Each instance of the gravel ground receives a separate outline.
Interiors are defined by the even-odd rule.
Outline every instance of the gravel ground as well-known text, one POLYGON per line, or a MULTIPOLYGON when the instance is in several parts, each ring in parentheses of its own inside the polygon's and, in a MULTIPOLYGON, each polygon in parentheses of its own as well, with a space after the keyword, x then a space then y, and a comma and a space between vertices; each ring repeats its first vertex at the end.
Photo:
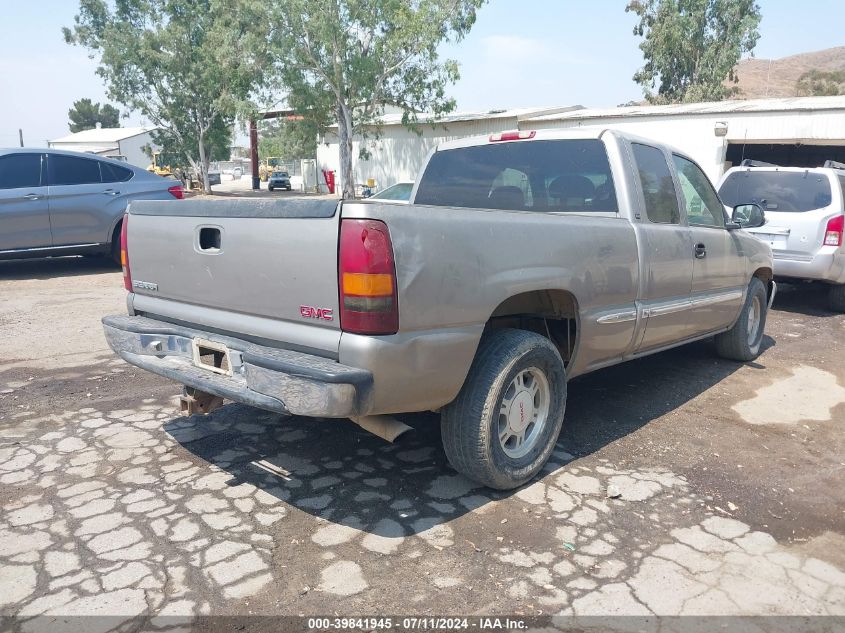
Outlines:
POLYGON ((100 628, 132 629, 134 616, 350 614, 652 615, 747 615, 840 616, 834 619, 804 621, 804 626, 845 626, 845 368, 842 364, 845 317, 825 311, 823 295, 811 287, 780 287, 759 361, 743 365, 717 359, 708 341, 593 373, 571 382, 564 432, 542 478, 518 491, 502 494, 479 488, 450 469, 440 448, 437 418, 430 413, 403 417, 416 429, 392 446, 344 421, 288 419, 232 403, 206 417, 178 417, 177 385, 124 364, 108 351, 98 321, 103 315, 125 311, 120 273, 99 259, 65 259, 0 263, 0 614, 21 631, 68 615, 111 615, 100 628))

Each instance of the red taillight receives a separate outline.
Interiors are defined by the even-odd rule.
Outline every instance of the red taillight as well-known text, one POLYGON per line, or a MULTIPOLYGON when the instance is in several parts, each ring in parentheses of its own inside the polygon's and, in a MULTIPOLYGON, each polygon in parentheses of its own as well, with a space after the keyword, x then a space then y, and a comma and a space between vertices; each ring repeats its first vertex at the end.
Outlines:
POLYGON ((184 191, 181 185, 175 185, 168 188, 168 192, 176 199, 184 199, 184 191))
POLYGON ((122 268, 124 284, 125 289, 131 292, 132 288, 132 284, 128 252, 127 241, 128 223, 129 215, 125 214, 123 219, 121 228, 120 241, 120 259, 122 268))
POLYGON ((492 134, 489 138, 489 142, 524 140, 535 138, 536 131, 532 130, 533 131, 515 131, 492 134))
POLYGON ((823 244, 829 246, 841 246, 843 243, 843 229, 845 229, 845 216, 841 215, 832 218, 828 221, 825 233, 823 244))
POLYGON ((387 226, 382 221, 355 219, 345 219, 341 221, 339 255, 340 320, 342 331, 359 334, 384 335, 396 333, 399 327, 397 288, 393 250, 387 226))

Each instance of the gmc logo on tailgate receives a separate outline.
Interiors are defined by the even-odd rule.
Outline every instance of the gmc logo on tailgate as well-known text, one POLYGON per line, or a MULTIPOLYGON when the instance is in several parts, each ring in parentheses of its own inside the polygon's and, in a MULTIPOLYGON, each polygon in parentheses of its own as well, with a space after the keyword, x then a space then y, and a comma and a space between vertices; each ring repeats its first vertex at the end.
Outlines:
POLYGON ((333 321, 333 309, 319 308, 303 305, 300 308, 300 313, 303 318, 318 319, 318 320, 333 321))

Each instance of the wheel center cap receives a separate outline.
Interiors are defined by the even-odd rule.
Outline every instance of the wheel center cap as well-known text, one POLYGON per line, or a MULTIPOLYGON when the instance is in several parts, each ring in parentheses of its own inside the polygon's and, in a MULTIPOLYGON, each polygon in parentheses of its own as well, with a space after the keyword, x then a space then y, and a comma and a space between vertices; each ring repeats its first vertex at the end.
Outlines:
POLYGON ((522 391, 513 398, 508 415, 508 423, 512 431, 516 433, 521 433, 529 424, 533 420, 534 412, 534 401, 529 391, 522 391))

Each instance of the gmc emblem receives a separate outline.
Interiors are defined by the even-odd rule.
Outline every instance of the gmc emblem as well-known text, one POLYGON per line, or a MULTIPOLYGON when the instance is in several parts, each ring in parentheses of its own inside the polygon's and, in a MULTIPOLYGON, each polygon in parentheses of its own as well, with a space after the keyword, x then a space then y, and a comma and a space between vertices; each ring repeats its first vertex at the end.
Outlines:
POLYGON ((318 319, 328 321, 333 321, 333 309, 317 308, 310 306, 302 305, 300 308, 300 313, 303 318, 318 319))

